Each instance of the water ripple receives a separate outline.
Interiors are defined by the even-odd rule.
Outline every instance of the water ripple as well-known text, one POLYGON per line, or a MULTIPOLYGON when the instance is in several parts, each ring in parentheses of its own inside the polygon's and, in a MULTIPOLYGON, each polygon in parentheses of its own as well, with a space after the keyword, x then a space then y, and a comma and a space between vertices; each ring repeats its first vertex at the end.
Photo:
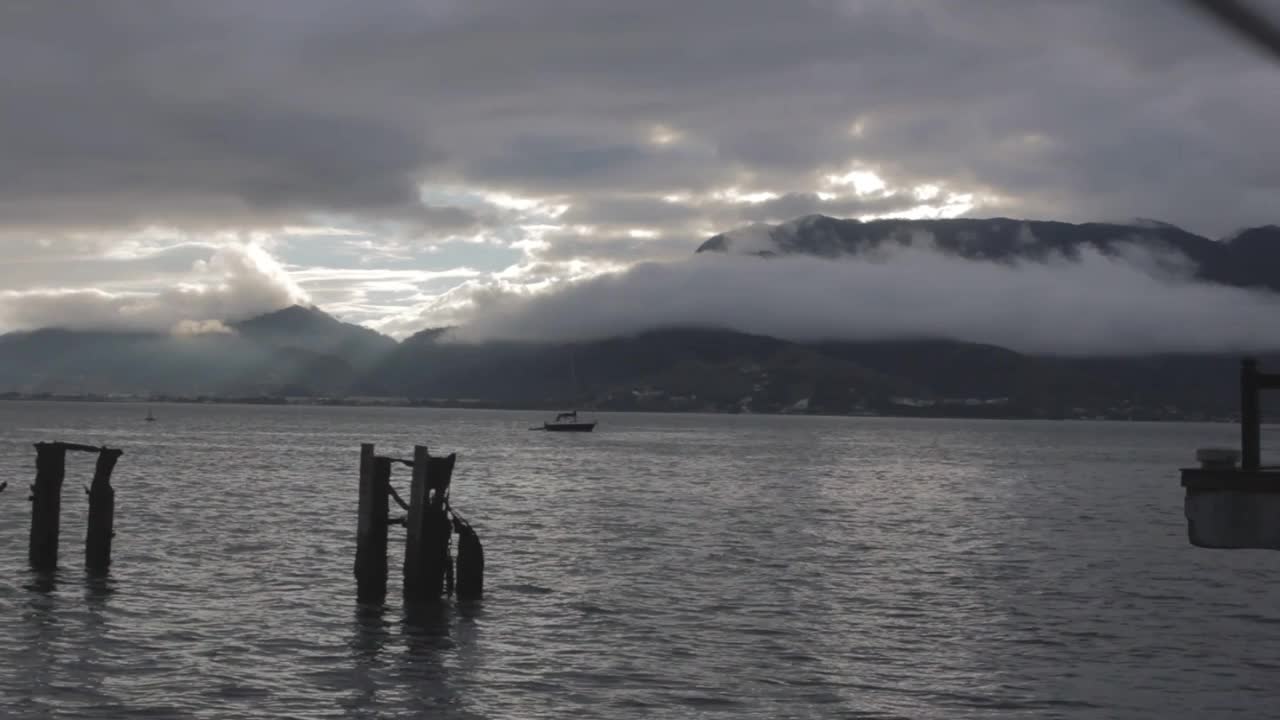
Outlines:
MULTIPOLYGON (((0 476, 13 486, 0 499, 0 697, 4 717, 131 718, 559 718, 563 717, 1072 718, 1258 717, 1280 701, 1273 678, 1280 664, 1280 561, 1268 553, 1211 553, 1187 547, 1175 469, 1195 446, 1231 441, 1232 428, 1219 426, 630 415, 606 415, 598 433, 580 438, 528 432, 529 414, 395 409, 161 406, 157 423, 143 424, 132 406, 0 403, 0 476), (387 607, 357 606, 351 577, 357 452, 369 440, 389 454, 408 455, 414 442, 460 453, 453 498, 486 542, 488 594, 482 604, 405 613, 393 579, 387 607), (31 441, 53 439, 112 444, 127 450, 117 471, 116 563, 109 580, 88 582, 79 570, 86 505, 77 491, 64 494, 62 570, 48 578, 24 570, 28 507, 20 491, 32 473, 31 441)), ((88 458, 69 460, 69 490, 92 473, 88 458)), ((400 566, 396 530, 390 567, 400 566)))

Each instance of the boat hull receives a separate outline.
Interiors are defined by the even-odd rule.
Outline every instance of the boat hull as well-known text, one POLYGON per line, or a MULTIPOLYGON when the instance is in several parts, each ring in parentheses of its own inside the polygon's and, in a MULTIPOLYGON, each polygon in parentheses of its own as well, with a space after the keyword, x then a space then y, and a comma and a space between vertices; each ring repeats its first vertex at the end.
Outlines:
POLYGON ((586 422, 584 423, 544 423, 543 430, 553 432, 591 432, 597 424, 594 422, 586 422))

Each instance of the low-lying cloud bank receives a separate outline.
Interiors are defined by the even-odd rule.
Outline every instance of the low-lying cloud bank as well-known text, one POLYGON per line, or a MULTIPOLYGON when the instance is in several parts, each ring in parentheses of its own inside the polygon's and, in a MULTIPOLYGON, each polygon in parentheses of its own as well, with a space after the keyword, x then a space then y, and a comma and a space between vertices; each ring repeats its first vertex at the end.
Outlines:
POLYGON ((1064 355, 1142 354, 1164 352, 1230 352, 1280 349, 1280 297, 1274 293, 1207 284, 1191 279, 1185 259, 1134 248, 1115 258, 1087 249, 1079 258, 1009 264, 965 260, 928 248, 901 246, 872 259, 825 260, 808 257, 758 258, 703 254, 682 262, 643 264, 621 273, 595 277, 547 294, 529 295, 478 291, 464 326, 451 335, 456 341, 596 339, 673 326, 720 327, 796 340, 863 340, 943 338, 998 345, 1026 353, 1064 355))
POLYGON ((49 327, 77 330, 134 331, 170 331, 182 335, 227 331, 222 321, 236 321, 305 301, 307 296, 272 256, 257 245, 237 243, 210 250, 209 258, 195 261, 189 273, 167 280, 174 284, 153 292, 115 292, 97 289, 38 289, 18 291, 0 291, 0 329, 31 329, 49 327))

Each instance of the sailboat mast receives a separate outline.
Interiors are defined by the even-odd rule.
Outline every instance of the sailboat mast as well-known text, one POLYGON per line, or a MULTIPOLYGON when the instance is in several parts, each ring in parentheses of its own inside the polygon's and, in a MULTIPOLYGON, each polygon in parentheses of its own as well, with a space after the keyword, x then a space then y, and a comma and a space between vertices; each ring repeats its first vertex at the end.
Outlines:
POLYGON ((571 380, 571 403, 576 409, 578 392, 578 384, 576 374, 576 363, 574 354, 571 347, 570 354, 571 380))

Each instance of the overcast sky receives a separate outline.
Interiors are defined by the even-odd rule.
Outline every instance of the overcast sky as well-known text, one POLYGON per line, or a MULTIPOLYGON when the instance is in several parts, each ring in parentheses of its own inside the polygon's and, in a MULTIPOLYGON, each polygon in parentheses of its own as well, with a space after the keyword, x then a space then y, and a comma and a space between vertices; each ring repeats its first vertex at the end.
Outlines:
MULTIPOLYGON (((234 319, 298 301, 312 301, 342 317, 398 334, 454 320, 478 293, 544 291, 641 261, 685 259, 706 236, 746 223, 782 221, 815 212, 844 217, 994 215, 1079 221, 1156 218, 1214 237, 1248 226, 1280 221, 1280 69, 1176 0, 642 0, 444 0, 353 2, 346 0, 60 3, 18 0, 0 5, 0 248, 0 330, 51 324, 166 328, 184 320, 234 319)), ((1254 2, 1280 18, 1280 1, 1254 2)))

